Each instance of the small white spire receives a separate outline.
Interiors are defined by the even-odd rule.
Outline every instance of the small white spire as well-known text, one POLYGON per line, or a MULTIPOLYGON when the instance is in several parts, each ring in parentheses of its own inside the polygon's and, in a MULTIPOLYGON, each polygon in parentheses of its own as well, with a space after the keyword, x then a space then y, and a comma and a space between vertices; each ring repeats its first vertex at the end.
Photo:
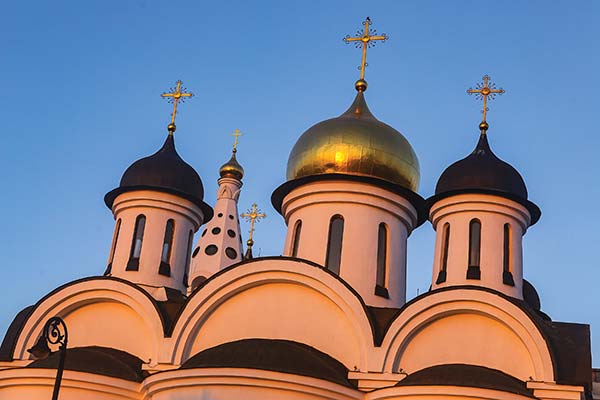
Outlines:
MULTIPOLYGON (((235 159, 236 148, 234 147, 232 159, 222 166, 220 172, 221 177, 218 181, 219 186, 217 194, 217 199, 214 206, 214 216, 202 230, 201 235, 192 253, 192 259, 190 268, 188 294, 204 281, 217 272, 229 266, 242 260, 243 252, 238 213, 238 202, 242 185, 243 170, 235 159)), ((238 136, 235 145, 237 147, 238 136)))

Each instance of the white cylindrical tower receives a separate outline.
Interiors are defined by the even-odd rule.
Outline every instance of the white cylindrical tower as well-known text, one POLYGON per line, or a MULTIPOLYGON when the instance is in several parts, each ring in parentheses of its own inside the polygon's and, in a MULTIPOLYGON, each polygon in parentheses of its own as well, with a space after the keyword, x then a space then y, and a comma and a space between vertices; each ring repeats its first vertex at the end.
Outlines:
POLYGON ((231 159, 220 168, 220 178, 218 182, 219 186, 214 211, 215 216, 205 227, 192 254, 192 261, 190 273, 190 292, 211 276, 222 269, 242 260, 242 244, 238 212, 238 204, 244 171, 241 165, 237 161, 235 147, 231 159))
POLYGON ((283 199, 281 210, 288 227, 283 255, 306 259, 326 267, 349 283, 363 298, 367 304, 384 307, 396 307, 405 303, 405 296, 407 239, 418 222, 417 209, 403 196, 407 193, 396 192, 388 185, 368 179, 339 179, 327 180, 320 177, 316 181, 306 183, 290 191, 283 199))
POLYGON ((482 123, 480 139, 475 149, 468 157, 455 163, 446 169, 437 183, 435 196, 427 200, 430 220, 436 232, 436 239, 432 279, 432 289, 462 285, 472 285, 490 288, 519 299, 523 298, 522 238, 528 228, 540 218, 540 209, 527 199, 527 190, 521 175, 511 166, 494 155, 489 146, 486 133, 488 123, 482 123))
POLYGON ((290 154, 287 171, 288 182, 276 189, 272 197, 273 206, 283 215, 288 228, 283 256, 303 258, 323 266, 339 276, 357 291, 367 304, 380 307, 401 307, 406 301, 406 256, 408 235, 426 218, 422 211, 423 199, 414 192, 418 186, 419 172, 418 160, 410 144, 398 131, 376 119, 369 110, 364 98, 365 85, 356 85, 359 92, 350 108, 339 117, 320 122, 309 129, 301 136, 290 154))
POLYGON ((112 211, 116 222, 107 269, 105 274, 126 279, 143 287, 155 297, 165 297, 158 289, 165 287, 185 293, 186 289, 194 234, 204 222, 212 217, 212 210, 203 200, 203 186, 200 178, 194 169, 182 160, 176 151, 172 132, 170 132, 162 148, 154 154, 133 163, 125 172, 118 187, 105 195, 105 202, 112 211))

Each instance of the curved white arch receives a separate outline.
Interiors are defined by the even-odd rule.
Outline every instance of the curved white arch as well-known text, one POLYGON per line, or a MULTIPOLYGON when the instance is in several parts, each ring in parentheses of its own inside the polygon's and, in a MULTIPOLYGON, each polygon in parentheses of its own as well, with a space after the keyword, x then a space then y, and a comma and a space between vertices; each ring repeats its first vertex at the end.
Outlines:
MULTIPOLYGON (((203 328, 209 318, 219 312, 221 307, 250 291, 269 285, 283 285, 291 291, 298 289, 302 291, 301 295, 309 301, 309 297, 323 301, 339 310, 349 328, 346 335, 353 335, 358 345, 358 349, 353 349, 360 355, 355 359, 338 360, 352 368, 367 365, 367 359, 373 347, 373 340, 371 326, 360 299, 340 281, 326 271, 302 260, 282 259, 260 259, 252 262, 235 266, 209 280, 188 302, 177 322, 172 335, 173 357, 171 361, 175 364, 181 364, 190 354, 193 341, 203 328)), ((309 340, 305 343, 332 355, 326 348, 335 348, 336 343, 316 343, 309 340)), ((286 339, 285 333, 265 330, 264 337, 286 339)), ((324 323, 329 315, 320 309, 310 310, 317 314, 322 312, 321 316, 324 323)), ((233 340, 246 338, 242 332, 238 338, 233 340)), ((285 298, 285 290, 281 292, 285 298)), ((312 328, 318 330, 319 326, 312 328)), ((270 291, 275 288, 270 286, 270 291)))
MULTIPOLYGON (((140 289, 116 279, 98 278, 92 278, 73 282, 62 287, 51 293, 37 304, 25 323, 18 337, 14 352, 14 359, 29 359, 27 349, 33 346, 38 338, 46 321, 53 316, 58 316, 67 320, 76 313, 82 310, 92 311, 94 307, 104 307, 104 312, 111 310, 106 308, 113 306, 117 310, 124 310, 140 317, 144 332, 139 332, 139 336, 149 340, 151 344, 142 354, 134 354, 146 361, 149 359, 158 360, 159 349, 163 335, 163 327, 161 318, 151 298, 140 289)), ((85 331, 85 327, 68 326, 69 330, 69 343, 77 342, 81 343, 81 338, 77 336, 77 331, 81 332, 85 331)), ((104 330, 108 331, 113 327, 119 327, 118 314, 104 330)), ((115 348, 131 353, 131 347, 121 348, 116 344, 115 348)), ((93 342, 85 345, 99 345, 93 342)), ((140 326, 139 320, 135 322, 140 326)))
MULTIPOLYGON (((471 315, 488 319, 495 324, 499 324, 520 340, 527 352, 532 366, 531 377, 537 381, 554 382, 554 376, 553 363, 548 345, 538 328, 529 316, 516 305, 496 294, 481 290, 457 289, 442 291, 423 297, 408 306, 391 325, 382 343, 383 353, 383 370, 387 372, 395 371, 400 368, 397 364, 406 348, 413 339, 434 323, 450 316, 467 316, 471 315)), ((448 363, 441 359, 439 364, 448 363)))

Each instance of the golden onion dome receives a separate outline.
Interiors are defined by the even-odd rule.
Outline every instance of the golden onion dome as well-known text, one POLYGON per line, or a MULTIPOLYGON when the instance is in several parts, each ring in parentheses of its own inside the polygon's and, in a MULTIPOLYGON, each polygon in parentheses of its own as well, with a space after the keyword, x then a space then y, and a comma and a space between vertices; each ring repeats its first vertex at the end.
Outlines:
POLYGON ((238 162, 236 158, 236 151, 234 150, 231 157, 229 161, 228 161, 220 167, 219 173, 222 178, 227 177, 231 177, 241 181, 244 175, 244 170, 242 166, 238 162))
POLYGON ((303 133, 291 151, 287 166, 287 181, 304 177, 325 174, 341 174, 374 177, 394 183, 412 191, 417 192, 420 176, 419 162, 416 155, 410 144, 402 134, 390 126, 376 119, 369 110, 364 97, 364 90, 360 90, 349 109, 340 116, 316 124, 303 133))

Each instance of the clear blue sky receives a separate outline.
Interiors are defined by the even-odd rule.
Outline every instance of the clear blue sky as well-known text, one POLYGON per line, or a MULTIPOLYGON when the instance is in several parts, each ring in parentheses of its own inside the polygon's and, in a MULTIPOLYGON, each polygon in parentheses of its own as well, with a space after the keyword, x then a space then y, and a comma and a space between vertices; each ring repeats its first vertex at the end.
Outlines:
MULTIPOLYGON (((388 34, 391 40, 369 51, 367 101, 376 116, 405 134, 421 160, 421 196, 430 196, 443 169, 472 150, 477 139, 480 104, 464 92, 486 73, 508 92, 489 106, 490 139, 494 152, 520 170, 527 183, 531 199, 544 211, 540 222, 528 231, 524 241, 524 274, 540 292, 543 310, 556 320, 591 323, 596 367, 600 366, 599 217, 600 136, 598 132, 599 2, 587 1, 436 1, 370 1, 175 2, 139 1, 5 2, 0 23, 0 114, 3 126, 0 166, 3 180, 0 213, 4 228, 0 233, 3 279, 0 331, 4 331, 16 313, 61 284, 82 277, 104 273, 114 221, 102 198, 118 184, 121 174, 134 160, 152 153, 163 143, 171 107, 158 96, 179 78, 197 95, 180 109, 176 139, 179 152, 203 176, 207 202, 214 203, 218 168, 228 157, 234 128, 244 131, 238 155, 247 172, 239 207, 244 210, 255 200, 269 216, 257 226, 255 254, 280 255, 286 226, 270 205, 271 191, 284 181, 287 156, 298 136, 314 123, 342 113, 353 99, 361 51, 342 42, 343 35, 355 33, 365 16, 370 15, 377 30, 388 34)), ((410 298, 430 285, 434 234, 429 222, 415 231, 409 240, 408 291, 410 298)))

